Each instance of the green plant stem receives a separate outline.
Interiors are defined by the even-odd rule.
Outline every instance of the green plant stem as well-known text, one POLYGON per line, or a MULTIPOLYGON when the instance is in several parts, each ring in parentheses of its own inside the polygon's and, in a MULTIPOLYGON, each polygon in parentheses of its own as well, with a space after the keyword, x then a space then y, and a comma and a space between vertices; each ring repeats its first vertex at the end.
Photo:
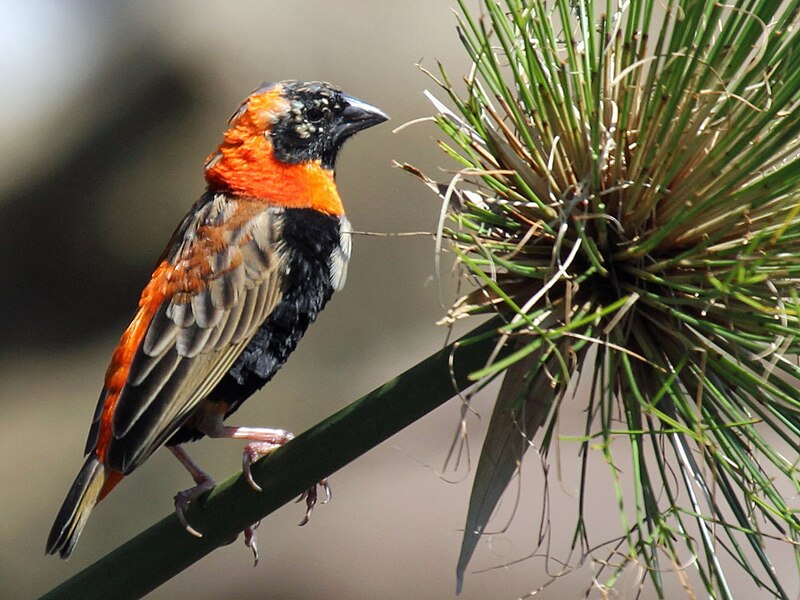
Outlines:
POLYGON ((117 600, 140 598, 217 548, 232 542, 241 531, 297 497, 304 491, 439 406, 472 383, 467 376, 485 365, 497 341, 496 328, 499 322, 491 321, 451 344, 317 425, 253 465, 252 475, 263 491, 255 492, 239 474, 217 485, 204 500, 200 500, 187 511, 187 519, 204 537, 196 538, 185 531, 173 513, 166 517, 43 596, 42 600, 72 599, 79 598, 86 600, 113 598, 117 600))

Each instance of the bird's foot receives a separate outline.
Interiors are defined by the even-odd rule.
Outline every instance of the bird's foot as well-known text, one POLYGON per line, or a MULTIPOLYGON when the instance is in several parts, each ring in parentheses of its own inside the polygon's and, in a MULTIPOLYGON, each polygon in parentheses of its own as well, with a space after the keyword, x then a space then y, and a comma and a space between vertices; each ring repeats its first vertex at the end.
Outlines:
MULTIPOLYGON (((253 480, 251 469, 251 465, 259 459, 273 451, 277 448, 292 440, 294 436, 289 432, 281 430, 267 430, 270 432, 269 441, 257 441, 247 444, 244 449, 242 461, 244 477, 251 487, 257 492, 261 492, 262 488, 253 480)), ((298 501, 306 500, 306 512, 299 525, 303 526, 309 521, 319 497, 317 489, 319 486, 324 490, 325 498, 318 503, 325 504, 331 500, 332 494, 327 479, 323 480, 302 494, 298 501)))
POLYGON ((264 456, 293 439, 293 435, 289 432, 281 431, 281 437, 277 436, 269 441, 257 441, 247 444, 244 449, 242 459, 242 466, 245 479, 252 488, 257 492, 261 492, 262 488, 254 481, 251 470, 251 465, 264 456))
POLYGON ((185 516, 185 511, 190 503, 214 488, 216 482, 209 476, 206 473, 204 478, 195 479, 197 485, 177 493, 174 497, 175 512, 178 519, 182 525, 188 532, 196 537, 201 538, 202 534, 192 527, 188 522, 185 516))
POLYGON ((168 446, 168 448, 191 475, 196 485, 192 487, 177 493, 174 497, 174 502, 176 515, 183 527, 191 534, 197 537, 202 537, 202 534, 192 527, 188 522, 185 516, 185 511, 188 507, 189 503, 195 500, 215 487, 215 482, 212 477, 200 468, 180 446, 168 446))
POLYGON ((320 487, 324 490, 325 496, 319 503, 324 505, 331 501, 332 495, 330 486, 326 478, 304 492, 297 501, 299 502, 305 499, 306 507, 306 512, 303 518, 299 524, 299 526, 303 526, 308 523, 315 507, 318 501, 318 493, 317 488, 320 487))
POLYGON ((258 521, 258 522, 248 527, 244 531, 244 541, 246 546, 251 549, 254 557, 254 567, 258 566, 259 556, 257 545, 257 539, 256 530, 262 521, 258 521))

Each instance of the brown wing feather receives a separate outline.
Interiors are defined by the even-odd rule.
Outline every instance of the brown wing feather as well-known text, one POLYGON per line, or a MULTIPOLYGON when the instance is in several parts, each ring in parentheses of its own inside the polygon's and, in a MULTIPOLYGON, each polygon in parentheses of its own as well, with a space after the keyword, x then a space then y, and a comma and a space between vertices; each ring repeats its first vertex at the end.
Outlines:
POLYGON ((127 474, 141 463, 179 428, 202 399, 221 379, 281 298, 280 210, 267 208, 253 201, 229 199, 219 194, 201 208, 176 241, 178 251, 167 255, 171 270, 165 276, 165 283, 175 290, 159 305, 133 355, 125 382, 114 405, 110 439, 105 454, 105 463, 113 469, 127 474))

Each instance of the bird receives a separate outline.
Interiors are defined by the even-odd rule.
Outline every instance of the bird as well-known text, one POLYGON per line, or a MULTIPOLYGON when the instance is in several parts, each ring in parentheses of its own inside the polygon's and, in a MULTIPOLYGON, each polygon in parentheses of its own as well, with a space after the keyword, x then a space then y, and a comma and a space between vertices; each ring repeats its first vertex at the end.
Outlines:
MULTIPOLYGON (((334 180, 337 155, 348 138, 389 118, 384 112, 325 82, 290 80, 264 84, 247 96, 231 117, 221 142, 205 163, 206 190, 191 207, 172 236, 140 298, 136 313, 114 349, 85 445, 85 460, 55 519, 46 544, 46 553, 69 558, 95 505, 162 446, 166 445, 190 473, 196 485, 175 495, 175 513, 189 532, 200 536, 184 518, 185 507, 214 486, 213 479, 195 464, 181 445, 205 436, 248 440, 243 453, 244 478, 257 490, 249 464, 293 437, 285 430, 225 425, 225 420, 276 374, 334 292, 344 287, 353 234, 334 180)), ((245 541, 258 559, 254 527, 245 531, 245 541)), ((306 521, 316 499, 316 486, 307 493, 306 521)))

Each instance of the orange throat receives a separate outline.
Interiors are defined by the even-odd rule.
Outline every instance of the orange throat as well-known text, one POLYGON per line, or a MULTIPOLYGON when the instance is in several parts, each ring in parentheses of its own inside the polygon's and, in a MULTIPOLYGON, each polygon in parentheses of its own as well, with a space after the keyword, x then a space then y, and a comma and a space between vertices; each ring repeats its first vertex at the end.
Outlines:
POLYGON ((234 192, 239 195, 260 198, 272 205, 290 208, 309 208, 333 215, 344 215, 344 208, 336 187, 332 171, 322 167, 319 161, 294 164, 287 164, 274 159, 270 142, 266 139, 257 141, 265 148, 225 148, 221 145, 219 153, 213 156, 205 174, 208 184, 213 188, 234 192))
POLYGON ((309 208, 333 215, 341 215, 345 213, 335 184, 333 171, 322 166, 320 161, 315 161, 291 164, 280 161, 275 158, 268 132, 276 114, 287 108, 278 88, 268 93, 250 98, 234 118, 216 152, 209 157, 206 166, 205 176, 210 188, 234 192, 240 195, 262 199, 269 204, 289 208, 309 208))

